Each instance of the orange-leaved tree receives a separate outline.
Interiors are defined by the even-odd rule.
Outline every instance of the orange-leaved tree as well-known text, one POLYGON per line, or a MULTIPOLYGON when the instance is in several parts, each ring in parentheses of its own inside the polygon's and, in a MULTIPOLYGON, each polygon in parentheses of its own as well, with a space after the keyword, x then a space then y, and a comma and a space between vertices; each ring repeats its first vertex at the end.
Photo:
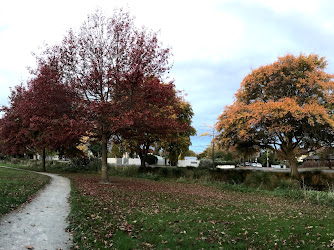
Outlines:
POLYGON ((331 142, 334 130, 333 109, 333 91, 334 87, 333 76, 323 71, 327 64, 326 59, 315 54, 305 55, 301 54, 297 57, 289 54, 272 63, 254 70, 244 78, 237 93, 235 102, 231 105, 226 107, 218 119, 217 128, 220 133, 218 139, 222 145, 235 146, 244 142, 250 142, 259 147, 269 148, 273 150, 283 159, 287 160, 291 169, 291 177, 300 179, 296 158, 299 156, 331 142))

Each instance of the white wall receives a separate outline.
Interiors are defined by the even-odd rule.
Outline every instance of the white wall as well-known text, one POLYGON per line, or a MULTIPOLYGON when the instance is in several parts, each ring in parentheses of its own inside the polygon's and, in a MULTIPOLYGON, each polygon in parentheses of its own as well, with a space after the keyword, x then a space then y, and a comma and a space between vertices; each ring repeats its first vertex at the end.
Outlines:
POLYGON ((199 166, 199 162, 201 161, 197 160, 178 160, 178 167, 186 167, 190 166, 191 167, 197 167, 199 166))
MULTIPOLYGON (((124 164, 129 165, 133 165, 140 166, 141 162, 140 163, 140 158, 108 158, 107 161, 110 164, 122 165, 124 164)), ((178 160, 178 167, 185 167, 189 166, 194 167, 198 167, 200 161, 198 160, 178 160)), ((165 164, 165 159, 161 157, 158 158, 157 166, 164 166, 165 164)))
POLYGON ((110 164, 122 165, 122 158, 107 158, 107 163, 110 164))
POLYGON ((234 169, 235 167, 235 165, 217 165, 216 168, 223 169, 234 169))
POLYGON ((129 158, 129 163, 127 164, 132 165, 140 165, 141 163, 141 162, 140 158, 129 158))

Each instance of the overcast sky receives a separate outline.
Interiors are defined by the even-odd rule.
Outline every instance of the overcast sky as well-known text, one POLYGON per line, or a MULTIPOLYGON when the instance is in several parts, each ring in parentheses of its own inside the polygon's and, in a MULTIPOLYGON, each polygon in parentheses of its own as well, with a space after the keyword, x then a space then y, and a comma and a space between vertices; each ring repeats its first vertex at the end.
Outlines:
MULTIPOLYGON (((334 73, 334 1, 328 0, 210 0, 201 1, 191 0, 171 0, 167 1, 145 0, 122 1, 112 0, 59 0, 55 1, 39 0, 12 0, 1 3, 0 14, 0 105, 7 105, 10 88, 26 80, 28 75, 27 66, 34 66, 34 58, 30 53, 38 51, 38 47, 42 47, 44 43, 53 44, 60 41, 69 28, 77 28, 98 6, 109 16, 115 7, 125 7, 135 18, 135 23, 139 26, 143 25, 154 30, 160 30, 160 40, 167 46, 171 46, 173 55, 172 60, 174 65, 170 75, 175 81, 177 89, 183 90, 194 111, 193 125, 197 131, 198 135, 204 132, 213 132, 203 124, 213 125, 226 105, 232 104, 234 96, 242 80, 251 70, 263 65, 272 63, 280 56, 291 53, 296 55, 314 53, 327 57, 328 62, 327 73, 334 73)), ((205 149, 212 139, 193 137, 191 149, 199 153, 205 149)))

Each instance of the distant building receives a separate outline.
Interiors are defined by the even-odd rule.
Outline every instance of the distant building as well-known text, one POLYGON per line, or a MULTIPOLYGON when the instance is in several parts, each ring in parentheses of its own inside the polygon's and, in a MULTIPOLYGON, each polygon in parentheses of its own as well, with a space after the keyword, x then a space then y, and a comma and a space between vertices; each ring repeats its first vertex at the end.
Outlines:
POLYGON ((321 159, 319 155, 311 155, 306 157, 302 160, 305 162, 310 161, 314 161, 327 160, 334 161, 334 155, 330 155, 324 159, 321 159))

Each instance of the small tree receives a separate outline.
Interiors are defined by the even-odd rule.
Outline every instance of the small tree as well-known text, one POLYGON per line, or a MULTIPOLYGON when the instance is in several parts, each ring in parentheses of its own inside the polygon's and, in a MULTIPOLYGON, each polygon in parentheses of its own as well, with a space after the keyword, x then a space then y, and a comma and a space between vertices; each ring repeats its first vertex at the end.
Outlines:
POLYGON ((163 140, 161 142, 161 147, 167 151, 168 157, 172 166, 177 166, 178 160, 184 158, 185 154, 189 152, 189 147, 191 144, 190 136, 196 135, 195 127, 191 126, 192 120, 191 120, 194 114, 190 104, 180 99, 179 105, 181 110, 177 118, 179 122, 187 125, 187 129, 182 132, 176 132, 169 135, 163 140))

